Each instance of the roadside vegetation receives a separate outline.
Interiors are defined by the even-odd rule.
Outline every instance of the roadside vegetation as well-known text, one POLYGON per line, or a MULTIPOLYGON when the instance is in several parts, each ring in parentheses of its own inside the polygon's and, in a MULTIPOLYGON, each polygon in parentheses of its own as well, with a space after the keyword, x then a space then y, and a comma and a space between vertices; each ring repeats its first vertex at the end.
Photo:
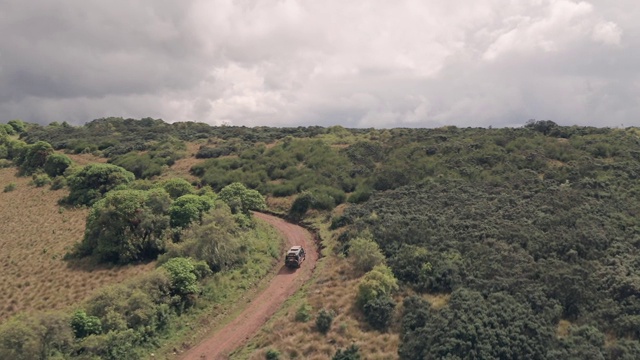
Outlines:
MULTIPOLYGON (((0 126, 0 148, 3 200, 40 193, 61 200, 51 210, 78 216, 74 234, 57 253, 71 264, 91 260, 122 272, 133 264, 146 263, 145 275, 123 287, 79 303, 72 313, 36 319, 25 314, 6 320, 13 328, 64 327, 59 340, 35 346, 41 354, 135 358, 167 341, 167 334, 186 333, 186 328, 177 329, 170 320, 195 313, 215 302, 210 279, 235 273, 252 263, 238 253, 269 254, 275 262, 280 250, 248 241, 257 228, 248 211, 266 208, 318 229, 325 248, 314 277, 235 358, 384 359, 490 358, 513 359, 640 359, 640 269, 636 261, 640 236, 639 208, 640 130, 563 126, 550 121, 532 121, 519 128, 489 129, 446 127, 435 129, 355 129, 310 127, 284 128, 213 127, 196 123, 167 124, 161 120, 106 118, 77 127, 62 123, 42 126, 15 121, 0 126), (125 340, 132 342, 115 354, 106 349, 125 340), (79 163, 77 156, 90 156, 103 162, 79 163)), ((32 309, 13 294, 5 314, 32 309)), ((42 250, 23 246, 24 256, 42 250)), ((19 249, 23 237, 11 241, 19 249)))

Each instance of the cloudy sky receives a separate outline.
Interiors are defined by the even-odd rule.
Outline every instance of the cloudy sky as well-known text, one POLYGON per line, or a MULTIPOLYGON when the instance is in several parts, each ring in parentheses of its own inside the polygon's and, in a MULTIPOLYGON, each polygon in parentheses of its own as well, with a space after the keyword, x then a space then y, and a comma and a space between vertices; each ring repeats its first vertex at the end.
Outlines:
POLYGON ((215 124, 286 126, 310 125, 358 127, 521 126, 529 119, 552 120, 562 125, 640 126, 640 3, 636 0, 318 0, 110 0, 0 0, 0 122, 16 118, 31 122, 67 121, 76 125, 105 116, 162 118, 167 121, 198 121, 215 124))

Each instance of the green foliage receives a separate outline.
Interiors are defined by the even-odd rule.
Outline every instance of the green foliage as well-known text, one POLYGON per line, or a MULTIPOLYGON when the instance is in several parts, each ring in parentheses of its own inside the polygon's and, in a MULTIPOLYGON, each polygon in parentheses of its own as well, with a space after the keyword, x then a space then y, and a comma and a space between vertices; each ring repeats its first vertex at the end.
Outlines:
POLYGON ((183 233, 181 242, 174 244, 169 244, 167 251, 166 257, 188 257, 206 262, 206 263, 212 271, 219 271, 229 269, 243 263, 247 254, 247 250, 238 237, 238 226, 228 208, 222 207, 213 210, 209 213, 204 215, 201 222, 194 224, 183 233))
POLYGON ((337 351, 332 358, 332 360, 360 360, 361 358, 358 345, 353 344, 351 345, 345 349, 338 349, 337 351))
POLYGON ((81 310, 77 310, 73 315, 70 323, 76 338, 84 338, 90 335, 99 334, 102 332, 102 326, 101 322, 99 318, 95 316, 88 316, 85 311, 81 310))
POLYGON ((73 340, 73 334, 69 322, 68 317, 63 314, 55 312, 46 312, 27 315, 23 314, 9 319, 3 322, 0 326, 0 358, 4 359, 29 360, 35 359, 42 360, 58 358, 62 358, 62 354, 67 353, 73 340))
POLYGON ((334 311, 332 310, 321 309, 318 313, 316 320, 316 327, 321 334, 326 334, 330 330, 332 322, 336 315, 334 311))
POLYGON ((6 160, 9 156, 9 152, 6 146, 0 142, 0 159, 6 160))
POLYGON ((17 185, 15 182, 8 183, 10 184, 5 185, 3 192, 7 193, 8 192, 14 191, 16 189, 17 185))
POLYGON ((351 260, 355 269, 361 272, 367 272, 373 269, 377 265, 385 264, 385 257, 382 253, 377 243, 370 238, 365 236, 352 239, 349 245, 349 257, 351 260))
POLYGON ((356 298, 356 303, 362 310, 366 304, 382 296, 390 296, 394 291, 398 290, 398 286, 397 281, 393 274, 391 269, 385 265, 377 265, 370 271, 366 273, 358 285, 358 290, 356 298))
POLYGON ((165 190, 170 195, 172 199, 176 199, 184 195, 193 194, 194 190, 193 186, 186 180, 182 178, 172 178, 162 182, 162 186, 165 190))
POLYGON ((494 293, 485 298, 480 293, 466 290, 457 290, 452 293, 449 305, 440 310, 430 309, 428 303, 418 297, 405 299, 401 335, 403 340, 399 350, 400 359, 438 359, 447 357, 454 358, 467 358, 472 354, 473 358, 484 359, 520 359, 524 358, 535 359, 543 359, 547 357, 547 353, 553 343, 554 333, 548 323, 542 318, 536 317, 531 308, 518 302, 510 295, 503 293, 494 293))
POLYGON ((55 177, 51 182, 51 190, 58 190, 63 188, 67 185, 67 181, 65 177, 63 176, 57 176, 59 177, 55 177))
POLYGON ((67 199, 68 203, 76 205, 91 205, 103 197, 108 191, 112 190, 121 185, 125 185, 135 180, 135 176, 130 172, 118 166, 107 164, 89 164, 72 176, 68 181, 70 193, 67 199))
POLYGON ((276 350, 272 349, 269 349, 265 354, 265 359, 268 360, 279 360, 280 358, 280 352, 276 350))
POLYGON ((261 210, 266 208, 265 198, 257 191, 248 189, 242 184, 237 182, 224 187, 219 194, 219 198, 226 203, 231 209, 233 213, 249 214, 250 210, 261 210))
POLYGON ((375 329, 383 331, 389 327, 397 303, 389 295, 382 295, 365 303, 362 309, 367 323, 375 329))
POLYGON ((162 268, 167 270, 170 280, 172 293, 179 296, 184 297, 188 295, 198 293, 198 288, 196 270, 190 259, 186 258, 172 258, 162 265, 162 268))
POLYGON ((170 219, 170 223, 172 227, 177 227, 184 228, 188 226, 197 219, 200 223, 204 215, 207 212, 214 206, 214 200, 208 196, 202 196, 191 194, 187 194, 179 197, 172 203, 169 209, 170 219))
POLYGON ((37 187, 42 187, 51 183, 51 180, 47 174, 35 174, 33 175, 32 176, 32 181, 31 183, 37 187))
POLYGON ((164 167, 172 165, 176 161, 176 156, 169 155, 165 157, 162 156, 162 153, 155 151, 144 153, 140 153, 136 151, 132 151, 123 155, 116 156, 111 159, 110 163, 124 168, 131 172, 139 179, 148 179, 161 174, 164 167))
POLYGON ((93 205, 89 214, 84 238, 78 249, 78 255, 84 256, 93 255, 102 261, 120 263, 126 263, 156 258, 165 248, 165 231, 169 226, 169 206, 171 201, 168 194, 162 189, 154 189, 149 191, 135 190, 120 190, 109 192, 104 198, 93 205))
POLYGON ((52 154, 48 156, 44 164, 44 170, 46 174, 53 178, 60 176, 64 174, 66 170, 72 163, 71 159, 65 155, 61 154, 52 154))
POLYGON ((27 124, 21 120, 19 119, 13 119, 15 120, 11 120, 6 124, 8 125, 13 129, 16 134, 20 134, 24 133, 27 129, 27 124))
POLYGON ((50 144, 46 142, 40 141, 36 143, 27 146, 23 156, 20 162, 20 168, 22 173, 27 174, 31 174, 43 168, 46 163, 48 158, 53 154, 54 150, 50 144))
POLYGON ((0 169, 5 168, 12 167, 13 165, 13 164, 10 160, 4 159, 0 159, 0 169))
POLYGON ((311 312, 312 308, 309 304, 305 303, 303 303, 297 308, 295 316, 295 320, 299 322, 306 322, 310 320, 312 316, 311 317, 311 312))

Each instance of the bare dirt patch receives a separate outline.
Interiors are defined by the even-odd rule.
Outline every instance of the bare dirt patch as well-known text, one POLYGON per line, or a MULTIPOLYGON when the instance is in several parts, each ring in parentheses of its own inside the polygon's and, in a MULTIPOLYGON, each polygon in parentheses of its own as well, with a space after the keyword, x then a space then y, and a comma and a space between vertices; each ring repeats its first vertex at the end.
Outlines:
POLYGON ((273 216, 256 213, 255 215, 278 229, 286 237, 288 246, 301 245, 307 249, 307 258, 300 269, 291 270, 283 266, 269 284, 267 288, 256 296, 235 319, 217 331, 209 338, 187 352, 181 359, 186 360, 209 360, 228 359, 230 353, 252 337, 286 300, 311 277, 318 258, 318 253, 311 234, 306 230, 296 225, 288 223, 281 219, 273 216))

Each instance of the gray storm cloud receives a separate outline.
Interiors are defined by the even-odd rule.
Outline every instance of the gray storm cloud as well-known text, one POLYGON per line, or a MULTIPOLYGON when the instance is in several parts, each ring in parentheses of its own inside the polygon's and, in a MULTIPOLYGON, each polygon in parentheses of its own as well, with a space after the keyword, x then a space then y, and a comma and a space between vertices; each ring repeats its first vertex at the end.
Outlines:
POLYGON ((639 5, 632 1, 509 0, 336 1, 252 0, 124 1, 30 1, 0 0, 0 112, 5 121, 14 118, 35 122, 67 121, 78 124, 103 116, 154 117, 172 121, 199 121, 216 124, 288 126, 338 124, 349 127, 520 126, 530 119, 550 119, 559 123, 603 126, 640 125, 640 78, 637 73, 639 5))

